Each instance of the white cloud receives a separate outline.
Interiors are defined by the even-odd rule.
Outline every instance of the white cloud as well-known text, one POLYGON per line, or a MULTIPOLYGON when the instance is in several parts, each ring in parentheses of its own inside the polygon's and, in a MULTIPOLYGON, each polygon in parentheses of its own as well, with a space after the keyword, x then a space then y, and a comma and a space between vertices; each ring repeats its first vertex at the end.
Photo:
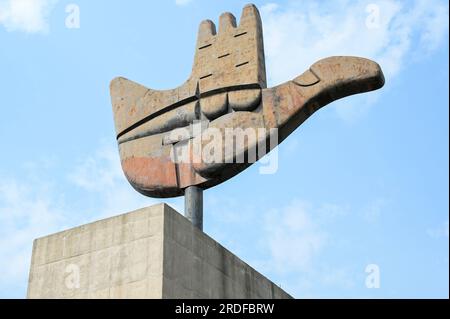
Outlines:
POLYGON ((184 6, 192 2, 192 0, 175 0, 175 4, 178 6, 184 6))
MULTIPOLYGON (((52 197, 49 191, 51 186, 45 183, 37 184, 9 179, 2 179, 0 182, 0 239, 0 263, 2 266, 2 270, 0 274, 0 286, 5 288, 4 292, 0 291, 0 295, 6 294, 9 287, 24 286, 28 273, 31 257, 32 240, 51 231, 56 231, 59 224, 64 222, 65 210, 59 198, 52 197)), ((26 295, 24 290, 22 298, 26 295)))
POLYGON ((437 227, 430 229, 427 230, 427 234, 432 238, 446 238, 448 241, 449 235, 449 221, 447 220, 437 227))
POLYGON ((122 174, 116 145, 103 145, 94 154, 80 160, 78 164, 59 174, 54 174, 58 164, 56 159, 24 163, 25 171, 24 177, 9 178, 4 176, 0 176, 0 240, 0 262, 2 269, 0 276, 0 297, 25 297, 26 286, 31 257, 32 244, 34 239, 58 231, 117 214, 124 213, 135 209, 152 205, 156 200, 144 197, 132 189, 122 174), (68 178, 58 179, 58 176, 67 174, 68 178), (70 189, 69 194, 63 192, 70 189), (16 295, 22 291, 22 295, 16 295))
POLYGON ((83 191, 95 197, 97 213, 103 216, 113 215, 156 204, 159 201, 141 195, 134 190, 125 179, 121 166, 119 157, 117 147, 111 145, 103 144, 94 154, 79 161, 79 164, 68 173, 68 180, 83 191))
POLYGON ((5 27, 7 31, 22 31, 30 33, 46 32, 48 29, 48 22, 47 20, 51 10, 58 0, 0 0, 0 23, 5 27))
POLYGON ((355 273, 351 270, 346 268, 330 268, 326 270, 328 271, 323 271, 319 279, 321 283, 329 287, 333 286, 334 287, 352 288, 356 285, 354 275, 355 277, 355 273))
POLYGON ((320 227, 319 223, 313 218, 311 205, 305 202, 299 201, 294 201, 280 211, 272 211, 265 216, 265 223, 266 239, 271 255, 271 266, 273 270, 280 273, 293 271, 300 272, 309 271, 316 256, 320 253, 327 242, 327 235, 320 227))
POLYGON ((309 273, 313 270, 313 266, 317 266, 316 261, 321 255, 323 250, 329 247, 329 240, 331 235, 325 230, 331 224, 349 215, 350 207, 327 203, 315 206, 306 201, 298 200, 293 200, 292 202, 278 210, 273 210, 265 213, 264 218, 264 232, 263 237, 271 256, 269 270, 279 273, 289 272, 304 273, 309 273))
MULTIPOLYGON (((285 7, 272 3, 262 6, 261 11, 263 20, 266 60, 269 84, 275 85, 293 78, 305 70, 314 62, 325 57, 335 55, 346 55, 361 56, 373 59, 381 65, 385 74, 387 87, 392 81, 410 61, 428 54, 438 48, 446 39, 448 32, 448 2, 439 0, 426 1, 420 0, 404 2, 391 0, 373 1, 358 1, 338 0, 324 4, 314 1, 292 2, 285 7), (379 13, 375 20, 371 20, 373 13, 374 4, 379 13)), ((361 104, 369 104, 378 93, 371 93, 353 103, 358 108, 348 107, 349 103, 338 103, 338 114, 345 119, 351 119, 357 115, 361 104)))
POLYGON ((97 192, 112 187, 117 179, 122 177, 122 171, 117 157, 117 153, 118 152, 109 147, 103 146, 92 155, 80 161, 79 165, 73 169, 73 170, 69 175, 69 179, 76 185, 88 191, 95 191, 97 192))
POLYGON ((362 213, 364 220, 370 223, 375 223, 379 221, 382 215, 383 210, 387 204, 387 200, 379 198, 373 201, 366 206, 362 211, 362 213))
POLYGON ((325 289, 348 289, 354 287, 357 281, 357 273, 353 267, 343 266, 341 262, 324 262, 324 256, 330 254, 332 250, 336 249, 336 243, 339 239, 334 237, 332 226, 350 214, 350 207, 331 204, 314 205, 306 201, 294 200, 286 206, 266 213, 263 218, 263 230, 260 235, 263 239, 270 257, 265 260, 260 260, 255 263, 258 270, 269 274, 272 279, 277 278, 282 283, 282 288, 298 297, 307 298, 319 298, 324 296, 318 287, 325 289))

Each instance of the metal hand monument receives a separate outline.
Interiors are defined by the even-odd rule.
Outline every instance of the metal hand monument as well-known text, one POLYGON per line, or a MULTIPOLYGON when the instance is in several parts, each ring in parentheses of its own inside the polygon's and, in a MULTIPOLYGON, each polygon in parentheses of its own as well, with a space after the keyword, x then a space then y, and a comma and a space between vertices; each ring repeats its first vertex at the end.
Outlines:
POLYGON ((383 86, 384 78, 379 65, 373 61, 357 57, 331 57, 318 61, 302 74, 290 81, 272 88, 266 88, 266 80, 262 28, 259 12, 254 5, 247 5, 243 10, 238 27, 233 14, 225 13, 220 16, 219 29, 217 33, 213 22, 206 20, 200 24, 193 68, 190 78, 178 88, 163 91, 153 90, 124 78, 116 78, 111 83, 111 95, 118 143, 123 171, 131 185, 142 194, 153 197, 173 197, 185 194, 187 215, 198 227, 202 229, 202 191, 223 182, 239 173, 265 154, 267 145, 269 150, 282 141, 318 109, 335 100, 354 94, 375 90, 383 86), (253 139, 248 133, 240 148, 236 146, 239 135, 228 139, 231 129, 240 129, 240 133, 252 129, 258 132, 253 139), (276 143, 270 143, 272 131, 278 133, 276 143))

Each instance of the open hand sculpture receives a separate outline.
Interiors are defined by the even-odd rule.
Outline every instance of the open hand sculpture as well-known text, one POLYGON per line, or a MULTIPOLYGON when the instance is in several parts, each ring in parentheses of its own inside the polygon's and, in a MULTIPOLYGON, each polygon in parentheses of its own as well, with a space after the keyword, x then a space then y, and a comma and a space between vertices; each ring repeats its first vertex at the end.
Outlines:
MULTIPOLYGON (((318 61, 302 74, 290 81, 272 88, 266 88, 266 80, 262 28, 259 12, 254 5, 246 5, 243 10, 239 25, 231 13, 221 14, 218 34, 212 21, 206 20, 200 24, 193 69, 190 77, 185 83, 176 89, 160 91, 150 89, 124 78, 115 78, 110 85, 115 124, 123 171, 131 185, 142 194, 154 197, 171 197, 183 195, 186 188, 194 186, 204 189, 214 186, 232 177, 251 165, 252 161, 236 161, 237 157, 249 159, 249 151, 268 146, 271 131, 277 129, 279 143, 316 111, 326 104, 349 95, 376 90, 384 85, 384 77, 378 64, 365 58, 335 56, 318 61), (246 138, 243 148, 225 147, 226 129, 263 129, 263 136, 256 139, 246 138), (204 147, 211 143, 218 154, 212 161, 196 153, 196 148, 204 147), (220 138, 211 140, 211 129, 222 134, 220 138), (188 160, 181 161, 176 158, 181 154, 185 154, 188 160), (195 130, 195 123, 200 124, 200 129, 195 130)), ((266 153, 257 152, 256 160, 266 153)))

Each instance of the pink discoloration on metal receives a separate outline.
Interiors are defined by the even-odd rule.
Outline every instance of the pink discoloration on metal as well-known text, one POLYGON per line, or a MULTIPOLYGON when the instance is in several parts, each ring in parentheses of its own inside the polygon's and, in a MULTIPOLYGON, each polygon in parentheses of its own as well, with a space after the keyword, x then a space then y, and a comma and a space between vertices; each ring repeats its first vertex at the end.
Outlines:
POLYGON ((163 197, 167 191, 172 192, 176 191, 179 189, 177 181, 175 164, 170 159, 146 157, 136 157, 134 158, 128 158, 122 161, 122 167, 129 182, 137 189, 146 194, 147 192, 160 193, 158 197, 163 197))

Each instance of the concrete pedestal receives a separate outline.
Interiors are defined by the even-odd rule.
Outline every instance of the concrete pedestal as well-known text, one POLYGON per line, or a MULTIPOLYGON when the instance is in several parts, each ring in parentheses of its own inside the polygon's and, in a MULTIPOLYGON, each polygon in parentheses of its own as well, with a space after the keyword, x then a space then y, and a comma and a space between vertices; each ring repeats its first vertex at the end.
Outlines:
POLYGON ((103 220, 34 240, 27 298, 292 298, 292 297, 204 233, 196 228, 183 216, 164 203, 103 220))

